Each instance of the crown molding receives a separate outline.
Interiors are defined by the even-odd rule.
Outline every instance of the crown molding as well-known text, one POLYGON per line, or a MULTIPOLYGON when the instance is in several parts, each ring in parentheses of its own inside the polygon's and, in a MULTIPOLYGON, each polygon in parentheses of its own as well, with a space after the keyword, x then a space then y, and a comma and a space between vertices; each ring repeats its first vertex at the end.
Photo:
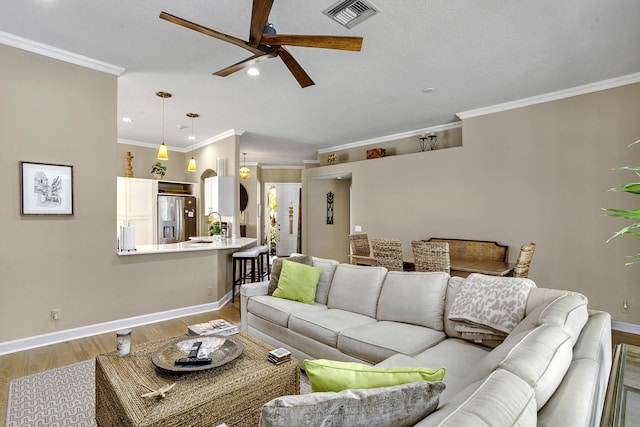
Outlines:
POLYGON ((617 87, 640 82, 640 73, 636 73, 627 75, 562 90, 513 101, 461 112, 456 114, 461 120, 485 115, 538 104, 586 94, 617 87))
MULTIPOLYGON (((170 151, 185 153, 191 152, 194 149, 201 148, 232 136, 241 136, 246 132, 242 130, 230 129, 226 131, 202 141, 192 147, 178 147, 167 145, 167 149, 170 151)), ((157 149, 159 145, 158 143, 151 143, 121 138, 117 138, 117 143, 143 147, 157 149)))
POLYGON ((375 144, 407 138, 414 137, 423 133, 443 131, 462 127, 461 121, 449 124, 439 125, 417 130, 410 131, 364 140, 331 147, 318 150, 318 154, 326 154, 335 151, 346 150, 360 147, 375 144))
POLYGON ((8 33, 0 31, 0 43, 27 51, 63 61, 95 70, 118 76, 122 75, 125 71, 125 68, 67 51, 51 46, 24 38, 8 33))
POLYGON ((304 166, 294 165, 270 165, 266 164, 262 165, 263 164, 259 165, 261 169, 280 169, 299 170, 304 169, 304 166))

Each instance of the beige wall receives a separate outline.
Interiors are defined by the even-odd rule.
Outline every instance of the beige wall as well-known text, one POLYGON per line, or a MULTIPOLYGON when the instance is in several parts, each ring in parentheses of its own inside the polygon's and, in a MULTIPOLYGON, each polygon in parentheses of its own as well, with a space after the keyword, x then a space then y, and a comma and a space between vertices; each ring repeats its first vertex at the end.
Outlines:
MULTIPOLYGON (((218 301, 230 287, 225 270, 218 267, 218 259, 227 259, 228 253, 203 252, 196 254, 141 255, 124 257, 116 256, 116 176, 121 174, 116 131, 117 79, 113 76, 6 46, 0 44, 0 142, 3 154, 0 158, 0 177, 3 183, 4 202, 0 206, 3 233, 0 251, 0 342, 71 329, 115 320, 218 301), (20 216, 18 167, 21 160, 26 161, 74 165, 74 217, 20 216), (50 309, 61 309, 61 320, 50 321, 50 309), (208 287, 214 287, 213 295, 208 295, 208 287)), ((146 172, 147 164, 137 167, 134 162, 134 171, 146 172)), ((236 159, 235 142, 229 152, 236 159)))
MULTIPOLYGON (((605 216, 601 207, 637 209, 639 197, 606 191, 620 183, 634 181, 634 174, 610 171, 615 166, 640 164, 640 147, 627 145, 640 138, 638 107, 640 103, 640 83, 589 94, 463 120, 463 147, 308 169, 303 172, 303 186, 309 186, 310 177, 352 172, 352 216, 354 225, 360 225, 369 237, 401 238, 405 250, 410 251, 410 240, 436 236, 441 237, 495 240, 510 246, 510 259, 515 260, 520 245, 530 242, 538 243, 529 275, 541 287, 568 289, 584 293, 589 299, 592 307, 606 310, 618 321, 640 324, 640 293, 638 287, 640 264, 625 266, 626 256, 639 253, 640 239, 628 236, 604 243, 616 230, 630 223, 605 216), (631 309, 628 313, 621 313, 622 299, 628 299, 631 309)), ((325 212, 308 209, 305 213, 304 250, 310 253, 321 251, 326 254, 325 243, 320 239, 305 238, 313 233, 310 227, 322 218, 325 212)), ((334 258, 342 255, 341 242, 335 242, 334 258)))

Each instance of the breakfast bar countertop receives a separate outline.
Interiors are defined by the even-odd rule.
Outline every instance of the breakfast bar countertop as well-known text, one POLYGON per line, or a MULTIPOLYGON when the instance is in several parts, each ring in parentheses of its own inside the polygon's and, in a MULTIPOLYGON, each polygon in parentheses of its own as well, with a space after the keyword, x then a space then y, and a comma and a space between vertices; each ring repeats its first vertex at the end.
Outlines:
POLYGON ((256 243, 258 239, 254 238, 239 237, 235 239, 229 238, 221 242, 211 242, 209 237, 203 237, 199 239, 197 238, 190 241, 168 244, 138 245, 134 251, 118 251, 116 255, 121 256, 156 254, 178 252, 202 251, 213 250, 226 250, 241 249, 256 243))

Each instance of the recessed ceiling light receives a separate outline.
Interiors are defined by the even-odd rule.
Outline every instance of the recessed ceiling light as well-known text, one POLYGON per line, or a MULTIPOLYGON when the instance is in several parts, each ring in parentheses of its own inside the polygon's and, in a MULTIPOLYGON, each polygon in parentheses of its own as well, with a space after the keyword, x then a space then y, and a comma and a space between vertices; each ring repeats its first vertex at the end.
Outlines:
POLYGON ((195 136, 191 135, 187 138, 190 140, 195 140, 196 139, 195 136))
POLYGON ((186 125, 178 124, 177 123, 176 128, 182 130, 186 128, 187 127, 186 125))
POLYGON ((256 67, 252 67, 248 69, 247 70, 247 74, 251 76, 258 76, 260 73, 259 69, 255 68, 256 67))
POLYGON ((121 120, 126 123, 130 123, 134 120, 128 117, 123 117, 121 120))

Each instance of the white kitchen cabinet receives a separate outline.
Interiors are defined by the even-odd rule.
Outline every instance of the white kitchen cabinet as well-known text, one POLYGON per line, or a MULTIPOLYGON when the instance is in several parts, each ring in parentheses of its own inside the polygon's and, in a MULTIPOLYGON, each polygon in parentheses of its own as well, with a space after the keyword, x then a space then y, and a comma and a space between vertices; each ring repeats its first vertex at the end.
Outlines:
POLYGON ((232 216, 234 212, 234 177, 226 176, 217 176, 204 179, 204 202, 203 207, 205 216, 209 215, 212 211, 218 212, 223 216, 232 216))
POLYGON ((136 246, 153 244, 155 240, 154 226, 155 210, 155 201, 154 180, 148 179, 117 177, 117 232, 119 237, 120 230, 120 226, 130 226, 135 228, 135 242, 136 246))

